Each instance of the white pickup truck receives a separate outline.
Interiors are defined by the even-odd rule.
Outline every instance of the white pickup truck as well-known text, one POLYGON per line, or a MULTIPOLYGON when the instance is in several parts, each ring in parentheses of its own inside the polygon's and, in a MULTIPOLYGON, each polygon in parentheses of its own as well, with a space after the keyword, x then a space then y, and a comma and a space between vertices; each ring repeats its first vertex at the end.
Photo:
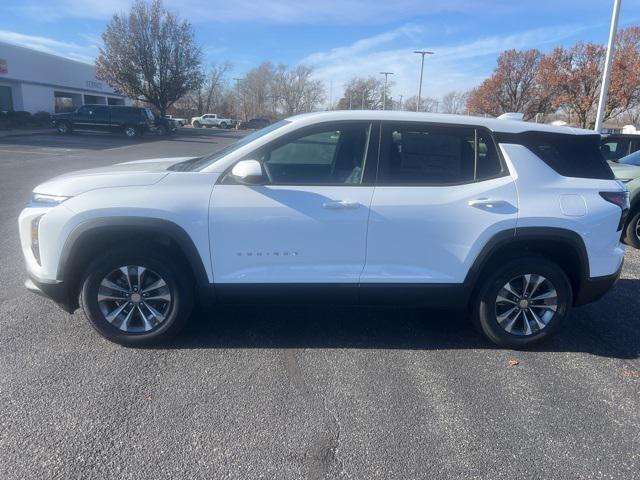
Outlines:
POLYGON ((226 118, 222 118, 215 114, 205 114, 199 117, 191 117, 191 123, 195 128, 199 128, 204 127, 210 128, 214 126, 220 128, 229 128, 234 127, 239 124, 239 121, 237 120, 226 118))
POLYGON ((184 126, 187 122, 188 121, 184 118, 174 117, 176 116, 170 115, 165 115, 164 117, 171 120, 175 121, 180 127, 184 126))

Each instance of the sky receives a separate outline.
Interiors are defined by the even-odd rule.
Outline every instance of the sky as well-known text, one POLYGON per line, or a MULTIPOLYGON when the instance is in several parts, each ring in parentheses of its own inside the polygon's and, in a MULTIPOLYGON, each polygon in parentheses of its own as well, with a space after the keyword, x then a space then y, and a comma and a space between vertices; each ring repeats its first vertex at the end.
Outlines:
MULTIPOLYGON (((346 81, 355 76, 379 76, 381 71, 394 71, 392 95, 407 98, 417 94, 420 70, 420 57, 412 52, 418 48, 436 52, 425 59, 423 95, 438 98, 453 90, 466 90, 477 85, 491 73, 500 52, 510 48, 548 51, 557 46, 574 44, 577 40, 607 43, 613 0, 301 0, 164 0, 165 7, 192 22, 206 64, 230 61, 234 67, 230 77, 238 77, 263 61, 292 66, 302 64, 313 67, 315 77, 325 82, 328 99, 339 100, 346 81)), ((91 63, 98 53, 105 25, 114 13, 127 11, 131 0, 0 0, 0 40, 91 63)), ((622 0, 619 28, 640 24, 640 0, 622 0)))

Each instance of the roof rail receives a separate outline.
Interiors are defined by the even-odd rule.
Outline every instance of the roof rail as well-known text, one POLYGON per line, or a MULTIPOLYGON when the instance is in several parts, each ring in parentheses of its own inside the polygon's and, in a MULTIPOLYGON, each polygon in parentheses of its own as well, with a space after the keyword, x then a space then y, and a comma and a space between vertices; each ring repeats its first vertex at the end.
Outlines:
POLYGON ((497 119, 504 120, 510 120, 523 121, 524 117, 524 113, 514 112, 506 112, 508 113, 504 113, 497 117, 497 119))

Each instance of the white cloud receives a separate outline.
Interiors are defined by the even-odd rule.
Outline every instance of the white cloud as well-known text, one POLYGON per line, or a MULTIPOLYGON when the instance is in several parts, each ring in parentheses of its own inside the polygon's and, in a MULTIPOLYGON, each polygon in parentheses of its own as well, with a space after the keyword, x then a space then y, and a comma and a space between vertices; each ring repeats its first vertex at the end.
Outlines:
POLYGON ((0 41, 6 42, 44 52, 58 55, 87 63, 93 63, 97 50, 97 46, 93 44, 87 45, 80 45, 75 43, 56 40, 48 37, 28 35, 6 30, 0 30, 0 41))
POLYGON ((490 73, 497 55, 507 49, 541 48, 558 42, 575 34, 586 27, 578 27, 569 25, 531 30, 503 36, 490 36, 459 44, 424 44, 418 39, 407 38, 406 32, 411 32, 411 38, 420 31, 409 25, 389 32, 356 41, 352 44, 308 55, 299 62, 314 67, 316 77, 326 83, 328 89, 332 81, 334 101, 342 94, 344 83, 356 76, 378 76, 380 71, 391 71, 395 73, 390 78, 395 84, 391 91, 396 99, 401 94, 405 99, 417 94, 420 68, 420 57, 412 52, 424 48, 435 51, 435 55, 425 57, 423 96, 440 97, 452 90, 466 90, 477 85, 490 73))

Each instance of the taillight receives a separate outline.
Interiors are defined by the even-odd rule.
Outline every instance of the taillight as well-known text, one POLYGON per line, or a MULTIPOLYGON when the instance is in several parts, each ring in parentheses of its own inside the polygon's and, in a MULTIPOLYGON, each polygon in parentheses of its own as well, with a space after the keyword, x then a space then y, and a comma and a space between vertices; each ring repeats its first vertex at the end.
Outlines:
POLYGON ((618 191, 616 192, 600 192, 600 196, 605 200, 618 206, 621 210, 621 218, 618 227, 618 231, 621 231, 625 224, 626 218, 630 208, 629 193, 627 190, 622 192, 618 191))

